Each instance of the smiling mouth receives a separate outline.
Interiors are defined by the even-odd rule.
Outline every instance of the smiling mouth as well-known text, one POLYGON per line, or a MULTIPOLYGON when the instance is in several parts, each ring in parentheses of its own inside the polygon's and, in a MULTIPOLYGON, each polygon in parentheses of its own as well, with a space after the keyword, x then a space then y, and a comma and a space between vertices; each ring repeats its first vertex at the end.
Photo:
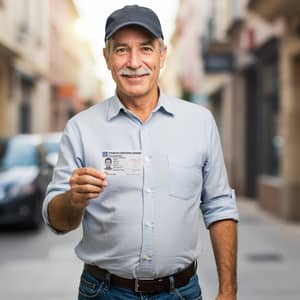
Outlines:
POLYGON ((126 74, 122 75, 122 77, 131 78, 139 78, 144 77, 150 75, 148 74, 134 75, 124 75, 126 74))

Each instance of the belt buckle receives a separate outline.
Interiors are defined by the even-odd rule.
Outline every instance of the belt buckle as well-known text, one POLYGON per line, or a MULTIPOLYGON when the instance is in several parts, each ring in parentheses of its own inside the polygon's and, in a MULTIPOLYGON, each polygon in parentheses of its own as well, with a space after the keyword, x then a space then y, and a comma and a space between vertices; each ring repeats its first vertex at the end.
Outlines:
POLYGON ((134 290, 136 293, 142 293, 143 291, 139 289, 140 285, 139 287, 139 279, 135 279, 134 290))

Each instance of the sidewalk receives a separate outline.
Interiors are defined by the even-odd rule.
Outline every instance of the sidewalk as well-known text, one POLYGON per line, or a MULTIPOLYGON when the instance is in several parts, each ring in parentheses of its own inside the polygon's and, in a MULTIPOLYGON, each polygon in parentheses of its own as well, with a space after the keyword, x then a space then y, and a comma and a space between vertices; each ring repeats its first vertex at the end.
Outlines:
MULTIPOLYGON (((238 276, 239 291, 238 296, 238 300, 297 300, 300 296, 300 223, 290 223, 278 219, 261 210, 256 202, 252 200, 238 199, 238 205, 240 210, 239 237, 238 276)), ((199 262, 199 278, 203 291, 204 300, 214 300, 217 290, 217 278, 214 264, 214 260, 210 244, 207 230, 203 228, 203 237, 205 236, 203 252, 199 262)))

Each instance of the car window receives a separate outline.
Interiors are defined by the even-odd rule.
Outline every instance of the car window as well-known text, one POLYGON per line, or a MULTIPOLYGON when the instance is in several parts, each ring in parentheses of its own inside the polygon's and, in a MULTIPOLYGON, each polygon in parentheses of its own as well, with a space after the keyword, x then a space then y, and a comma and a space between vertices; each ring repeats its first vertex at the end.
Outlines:
POLYGON ((62 133, 60 132, 56 132, 58 133, 54 133, 46 134, 43 139, 43 146, 46 152, 46 154, 56 153, 59 152, 60 141, 61 139, 62 133))
POLYGON ((54 153, 54 152, 58 152, 59 150, 59 143, 57 142, 44 142, 43 146, 44 146, 45 149, 47 154, 54 153))
POLYGON ((31 166, 35 166, 39 164, 39 154, 37 146, 25 140, 11 139, 8 144, 5 152, 0 164, 1 168, 5 168, 5 169, 14 167, 31 166))

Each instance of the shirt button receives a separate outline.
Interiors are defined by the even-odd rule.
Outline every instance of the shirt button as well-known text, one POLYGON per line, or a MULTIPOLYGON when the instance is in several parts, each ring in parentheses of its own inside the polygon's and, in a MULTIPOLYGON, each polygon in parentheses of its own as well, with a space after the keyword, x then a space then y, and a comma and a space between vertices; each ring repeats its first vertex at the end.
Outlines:
POLYGON ((153 226, 152 222, 146 222, 145 225, 147 227, 152 228, 153 226))
POLYGON ((152 193, 152 189, 151 188, 147 188, 144 190, 148 193, 152 193))
POLYGON ((145 163, 149 163, 151 161, 152 157, 153 156, 145 156, 144 159, 145 163))

